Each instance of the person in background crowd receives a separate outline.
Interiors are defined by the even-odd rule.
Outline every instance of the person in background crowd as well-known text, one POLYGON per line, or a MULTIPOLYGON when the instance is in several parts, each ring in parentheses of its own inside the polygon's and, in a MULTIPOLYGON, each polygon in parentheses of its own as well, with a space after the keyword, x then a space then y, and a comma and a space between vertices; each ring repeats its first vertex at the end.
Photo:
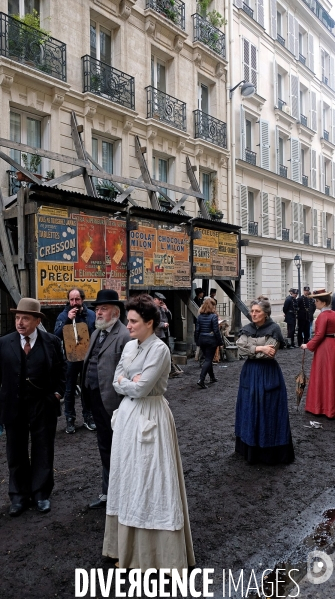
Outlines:
POLYGON ((218 291, 214 288, 211 288, 210 291, 210 293, 209 297, 214 300, 214 301, 217 306, 216 292, 218 291))
POLYGON ((289 294, 286 298, 284 303, 283 310, 285 316, 284 320, 287 324, 287 336, 290 341, 290 345, 288 345, 288 348, 296 348, 294 340, 296 324, 297 313, 298 307, 297 299, 298 291, 297 289, 292 288, 289 290, 289 294))
POLYGON ((199 308, 200 308, 204 300, 204 292, 202 288, 196 288, 195 291, 195 296, 193 300, 199 308))
POLYGON ((54 443, 58 416, 60 416, 60 401, 65 389, 66 364, 60 341, 57 337, 37 328, 43 315, 40 310, 40 302, 32 298, 24 298, 19 301, 17 308, 10 310, 15 313, 16 332, 0 338, 0 422, 6 426, 7 457, 9 472, 9 495, 12 502, 8 513, 13 517, 18 516, 29 507, 31 501, 36 504, 38 512, 45 513, 50 511, 50 495, 54 485, 53 465, 54 457, 54 443))
POLYGON ((303 290, 303 295, 299 297, 297 301, 298 305, 298 344, 300 347, 303 342, 306 344, 310 338, 310 323, 313 322, 313 316, 316 308, 314 300, 309 296, 310 292, 310 286, 305 286, 303 290))
POLYGON ((335 418, 335 315, 330 306, 331 302, 331 292, 327 292, 324 288, 313 292, 312 296, 315 300, 316 307, 320 312, 315 323, 315 336, 306 344, 302 344, 301 349, 307 349, 314 352, 306 400, 305 410, 315 415, 325 415, 329 418, 335 418))
POLYGON ((261 296, 251 303, 250 312, 253 321, 242 328, 237 343, 240 355, 248 358, 245 362, 241 371, 236 408, 235 432, 236 438, 235 451, 240 454, 250 463, 262 462, 267 464, 288 463, 294 461, 294 452, 291 435, 288 408, 287 393, 283 376, 275 357, 277 350, 285 344, 279 325, 270 318, 271 312, 271 306, 267 297, 261 296))
POLYGON ((97 430, 97 439, 102 465, 102 494, 94 501, 89 505, 89 509, 106 508, 106 503, 109 477, 110 459, 112 440, 111 417, 120 404, 121 398, 114 389, 113 384, 114 374, 122 352, 126 344, 130 339, 130 335, 126 327, 120 320, 124 315, 124 304, 120 301, 117 291, 104 289, 98 292, 96 300, 93 304, 95 308, 96 320, 95 324, 96 330, 91 336, 90 345, 83 364, 82 393, 85 401, 92 411, 97 430))
MULTIPOLYGON (((172 320, 172 316, 171 312, 167 307, 165 303, 166 298, 163 294, 159 292, 155 292, 154 295, 153 300, 157 307, 159 311, 160 315, 160 322, 155 331, 156 336, 162 340, 170 349, 169 338, 170 335, 169 326, 172 320)), ((173 362, 172 355, 171 356, 171 368, 170 377, 174 377, 182 374, 182 370, 179 370, 173 362)))
POLYGON ((199 314, 196 322, 195 337, 196 344, 199 345, 203 354, 205 359, 202 367, 199 381, 196 383, 203 389, 207 389, 208 387, 205 383, 206 374, 209 374, 210 378, 210 383, 214 383, 218 381, 214 374, 213 367, 213 360, 217 347, 223 344, 218 322, 218 317, 216 313, 216 305, 214 300, 210 298, 206 298, 199 310, 199 314))
POLYGON ((335 291, 332 295, 331 300, 331 310, 334 311, 335 311, 335 291))
MULTIPOLYGON (((82 289, 75 287, 68 291, 68 303, 64 309, 58 316, 55 325, 54 334, 63 341, 63 329, 64 325, 72 324, 73 320, 77 323, 86 323, 90 335, 95 331, 95 313, 84 305, 85 294, 82 289)), ((65 432, 69 434, 75 433, 75 421, 76 417, 75 404, 75 398, 78 376, 82 374, 83 361, 73 362, 67 361, 66 387, 64 399, 64 407, 66 422, 66 427, 65 432)), ((81 395, 82 413, 85 427, 91 431, 95 431, 96 427, 90 410, 81 395)))

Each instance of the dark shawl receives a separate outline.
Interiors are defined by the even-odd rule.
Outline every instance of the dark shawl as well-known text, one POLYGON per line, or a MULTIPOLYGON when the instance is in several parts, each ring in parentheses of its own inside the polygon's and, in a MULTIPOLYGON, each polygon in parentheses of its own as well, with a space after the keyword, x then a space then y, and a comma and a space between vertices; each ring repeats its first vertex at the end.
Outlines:
POLYGON ((270 336, 280 343, 281 349, 285 344, 284 339, 279 325, 270 318, 268 318, 263 325, 258 327, 253 323, 249 323, 242 328, 239 333, 239 337, 243 334, 255 338, 267 336, 270 336))

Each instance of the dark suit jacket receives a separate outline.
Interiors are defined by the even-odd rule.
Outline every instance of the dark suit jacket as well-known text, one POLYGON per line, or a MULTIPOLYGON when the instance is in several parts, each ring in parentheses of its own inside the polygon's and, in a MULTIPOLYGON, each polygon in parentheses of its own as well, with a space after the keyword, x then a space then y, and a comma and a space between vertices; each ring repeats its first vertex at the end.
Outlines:
MULTIPOLYGON (((0 338, 0 421, 4 424, 8 424, 14 420, 18 413, 20 401, 21 352, 20 335, 15 332, 0 338)), ((46 401, 51 401, 57 409, 57 414, 60 415, 59 400, 57 400, 53 393, 58 392, 62 397, 65 390, 66 364, 60 341, 57 337, 49 333, 37 329, 45 354, 48 366, 48 387, 46 395, 46 401)))
MULTIPOLYGON (((113 385, 114 374, 125 345, 131 338, 128 330, 125 325, 118 320, 113 327, 105 341, 100 351, 98 358, 98 370, 99 388, 103 404, 108 414, 112 416, 113 411, 119 407, 122 398, 115 391, 113 385)), ((91 353, 95 341, 100 334, 100 330, 96 330, 91 336, 89 348, 84 360, 82 379, 82 393, 89 402, 88 391, 85 385, 85 381, 87 366, 91 353)))
POLYGON ((297 299, 292 297, 291 295, 290 295, 286 297, 283 308, 283 311, 285 315, 284 321, 288 324, 293 325, 296 323, 297 311, 298 308, 297 299))

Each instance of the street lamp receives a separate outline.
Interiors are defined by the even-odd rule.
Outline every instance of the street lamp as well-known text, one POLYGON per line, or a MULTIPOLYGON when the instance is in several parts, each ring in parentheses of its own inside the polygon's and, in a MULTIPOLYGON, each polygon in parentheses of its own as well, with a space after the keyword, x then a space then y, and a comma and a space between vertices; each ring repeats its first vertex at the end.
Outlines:
POLYGON ((229 94, 230 92, 230 98, 232 98, 233 93, 242 83, 241 90, 241 95, 244 97, 250 97, 254 95, 256 90, 255 91, 255 86, 250 82, 246 82, 245 80, 241 80, 237 85, 230 89, 229 94))
POLYGON ((301 296, 301 282, 300 271, 302 263, 302 259, 301 259, 300 255, 297 254, 294 258, 294 263, 297 268, 298 274, 298 288, 299 296, 301 296))

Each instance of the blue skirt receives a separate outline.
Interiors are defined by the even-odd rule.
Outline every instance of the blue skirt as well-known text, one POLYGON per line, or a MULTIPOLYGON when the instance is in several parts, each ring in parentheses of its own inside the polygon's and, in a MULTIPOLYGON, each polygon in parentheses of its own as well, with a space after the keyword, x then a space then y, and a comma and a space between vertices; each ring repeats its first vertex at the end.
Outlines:
POLYGON ((288 463, 294 461, 294 455, 289 420, 286 388, 281 370, 275 359, 248 359, 243 366, 240 377, 240 383, 237 400, 235 429, 236 441, 236 451, 244 456, 250 463, 263 462, 270 464, 279 463, 288 463))

